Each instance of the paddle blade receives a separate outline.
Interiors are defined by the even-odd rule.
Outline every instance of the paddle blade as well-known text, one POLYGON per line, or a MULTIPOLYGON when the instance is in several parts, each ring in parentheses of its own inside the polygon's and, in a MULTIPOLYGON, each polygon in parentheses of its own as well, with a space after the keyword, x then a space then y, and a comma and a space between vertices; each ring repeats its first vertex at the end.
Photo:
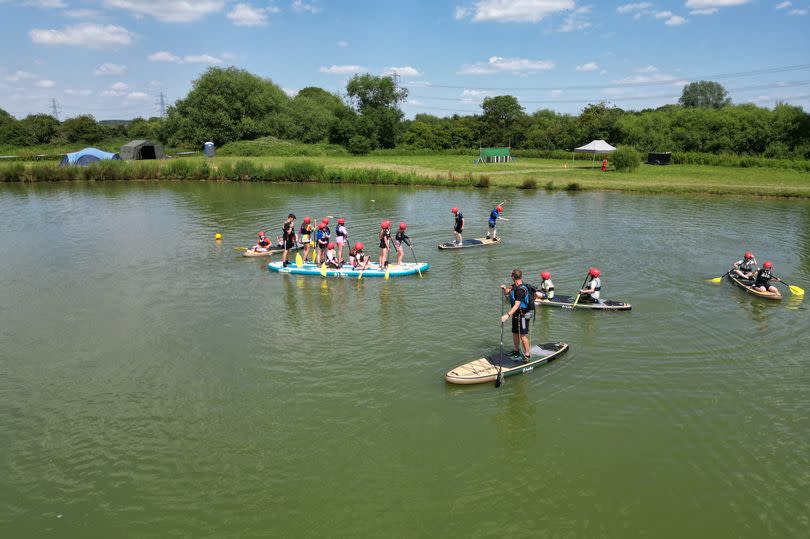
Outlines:
POLYGON ((804 289, 800 288, 799 286, 793 285, 789 285, 789 290, 795 295, 800 296, 804 296, 805 292, 804 289))
POLYGON ((721 277, 714 277, 716 278, 708 279, 707 278, 707 282, 713 283, 716 284, 720 283, 722 279, 721 277))
POLYGON ((301 268, 303 265, 303 261, 302 257, 300 253, 296 253, 295 261, 296 267, 301 268))
POLYGON ((322 263, 321 267, 320 268, 320 272, 321 276, 326 277, 327 275, 327 268, 325 263, 322 263))
POLYGON ((385 280, 389 280, 389 266, 386 266, 384 277, 385 280))
POLYGON ((497 377, 496 375, 495 383, 495 387, 498 388, 503 384, 504 380, 502 372, 502 367, 499 367, 497 377))
POLYGON ((238 251, 242 252, 248 250, 248 248, 244 247, 238 247, 233 249, 236 251, 238 251))
POLYGON ((317 255, 316 250, 314 247, 312 250, 312 262, 315 263, 317 258, 317 255))
POLYGON ((358 280, 362 280, 363 275, 363 271, 362 269, 358 275, 358 280))

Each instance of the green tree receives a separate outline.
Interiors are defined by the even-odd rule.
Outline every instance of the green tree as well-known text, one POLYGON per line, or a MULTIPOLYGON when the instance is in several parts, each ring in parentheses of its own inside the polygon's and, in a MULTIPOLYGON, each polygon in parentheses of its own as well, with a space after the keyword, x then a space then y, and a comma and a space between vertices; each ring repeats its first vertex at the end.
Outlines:
POLYGON ((30 132, 35 144, 47 144, 56 136, 60 127, 60 122, 51 116, 46 114, 37 114, 35 115, 30 115, 21 120, 21 124, 30 132))
POLYGON ((731 102, 724 87, 719 83, 711 81, 697 81, 685 85, 678 103, 685 107, 708 107, 718 109, 730 104, 731 102))
POLYGON ((103 137, 103 133, 96 121, 92 115, 81 115, 76 117, 65 120, 62 125, 62 130, 67 141, 71 143, 85 143, 92 144, 100 141, 103 137))
POLYGON ((524 109, 516 98, 510 95, 490 97, 484 98, 481 106, 483 112, 482 116, 483 140, 484 145, 517 145, 516 136, 518 123, 525 115, 524 109))
POLYGON ((314 143, 326 141, 338 120, 338 113, 348 108, 338 97, 322 89, 314 87, 303 88, 292 100, 289 109, 289 115, 292 121, 290 136, 305 143, 314 143))
POLYGON ((375 127, 376 135, 372 145, 384 148, 392 148, 396 145, 401 128, 403 114, 398 105, 407 99, 408 89, 400 88, 395 84, 393 77, 387 76, 382 77, 365 74, 353 76, 347 84, 347 95, 361 115, 371 120, 375 127))
POLYGON ((599 139, 614 143, 618 143, 618 131, 617 124, 620 117, 624 114, 623 110, 617 107, 612 107, 603 101, 596 104, 590 104, 583 109, 579 116, 577 122, 580 132, 582 142, 589 142, 595 139, 599 139))

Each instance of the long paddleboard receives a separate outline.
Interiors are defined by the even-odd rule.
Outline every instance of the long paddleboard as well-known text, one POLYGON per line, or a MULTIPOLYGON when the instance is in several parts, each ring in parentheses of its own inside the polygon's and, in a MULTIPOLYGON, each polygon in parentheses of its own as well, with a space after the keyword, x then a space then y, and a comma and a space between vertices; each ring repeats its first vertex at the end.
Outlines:
POLYGON ((523 362, 511 357, 506 354, 496 353, 488 357, 478 359, 454 368, 445 374, 445 380, 450 383, 457 384, 474 384, 494 382, 498 376, 499 370, 504 378, 519 374, 527 374, 539 366, 552 361, 569 350, 569 344, 560 342, 551 342, 533 346, 531 350, 531 359, 527 362, 523 362))
POLYGON ((438 244, 438 248, 441 250, 460 249, 474 247, 479 247, 493 245, 498 243, 502 240, 499 238, 494 239, 480 238, 470 239, 463 240, 461 245, 456 244, 453 242, 447 242, 438 244))
POLYGON ((729 272, 728 277, 733 283, 742 288, 748 293, 758 297, 774 300, 781 300, 783 296, 778 292, 774 293, 769 291, 765 292, 757 290, 753 287, 754 280, 748 280, 733 276, 729 272))
MULTIPOLYGON (((631 310, 632 306, 628 303, 620 301, 604 300, 600 303, 591 303, 580 300, 576 305, 577 309, 605 310, 620 311, 631 310)), ((535 305, 539 306, 571 308, 576 300, 576 296, 555 295, 554 299, 535 299, 535 305)))
MULTIPOLYGON (((285 269, 281 261, 268 263, 268 269, 271 271, 296 275, 314 275, 321 276, 321 266, 311 263, 305 263, 302 267, 298 268, 294 263, 290 263, 285 269)), ((430 268, 428 263, 404 263, 400 265, 389 265, 388 270, 389 277, 394 277, 411 275, 426 271, 430 268)), ((361 274, 361 269, 355 269, 348 265, 344 265, 341 269, 327 268, 326 273, 326 277, 343 277, 356 278, 361 274)), ((363 277, 384 277, 386 273, 385 269, 380 267, 377 263, 371 263, 362 273, 363 277)))

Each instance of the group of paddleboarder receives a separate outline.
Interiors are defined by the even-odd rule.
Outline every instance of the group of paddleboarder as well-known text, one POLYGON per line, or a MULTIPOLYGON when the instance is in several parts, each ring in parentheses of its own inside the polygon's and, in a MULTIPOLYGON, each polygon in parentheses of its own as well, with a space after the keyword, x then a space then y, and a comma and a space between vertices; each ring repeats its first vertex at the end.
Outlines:
MULTIPOLYGON (((452 245, 459 246, 463 246, 463 239, 462 235, 465 224, 465 219, 458 207, 452 207, 450 212, 454 215, 453 230, 454 240, 452 245)), ((497 234, 497 220, 508 220, 499 215, 504 211, 502 202, 492 210, 488 219, 488 231, 486 235, 486 240, 498 241, 497 234)))
POLYGON ((779 291, 774 285, 770 284, 771 280, 781 282, 781 280, 772 274, 773 264, 770 260, 766 260, 760 268, 752 251, 745 251, 743 258, 734 263, 732 268, 729 272, 734 276, 749 281, 753 281, 752 287, 759 292, 770 292, 775 294, 779 291))

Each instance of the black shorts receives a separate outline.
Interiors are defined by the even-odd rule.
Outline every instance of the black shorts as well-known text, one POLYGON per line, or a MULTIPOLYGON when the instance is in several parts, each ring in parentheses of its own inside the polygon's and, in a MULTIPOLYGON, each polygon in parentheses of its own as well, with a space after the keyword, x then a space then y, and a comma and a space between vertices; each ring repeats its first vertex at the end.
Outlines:
POLYGON ((455 227, 454 228, 454 232, 461 234, 462 232, 463 228, 455 227))
POLYGON ((289 250, 293 248, 295 244, 295 242, 291 240, 286 240, 284 246, 285 250, 289 250))
POLYGON ((512 316, 512 333, 514 334, 527 335, 529 332, 529 320, 525 318, 522 314, 518 312, 512 316))

